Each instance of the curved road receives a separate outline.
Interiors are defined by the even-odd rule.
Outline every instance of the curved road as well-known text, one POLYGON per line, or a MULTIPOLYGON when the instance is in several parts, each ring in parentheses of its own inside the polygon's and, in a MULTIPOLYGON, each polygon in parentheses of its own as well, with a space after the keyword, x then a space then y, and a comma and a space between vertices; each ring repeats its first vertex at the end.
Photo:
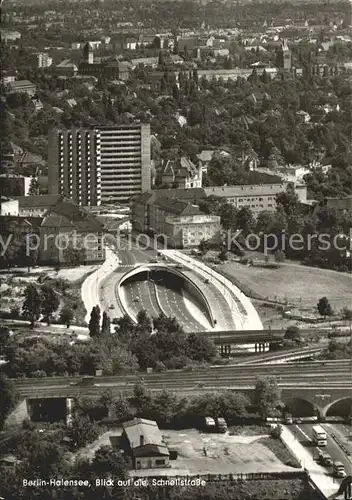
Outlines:
MULTIPOLYGON (((187 332, 211 330, 211 326, 206 318, 202 322, 204 314, 198 305, 192 303, 192 312, 187 306, 183 294, 166 287, 162 287, 150 280, 134 280, 123 284, 125 309, 135 318, 141 309, 145 309, 150 317, 156 317, 162 312, 168 316, 175 317, 187 332)), ((116 297, 116 285, 120 278, 132 268, 139 264, 147 263, 157 258, 157 252, 153 250, 128 249, 126 244, 126 249, 118 251, 119 265, 104 281, 100 289, 101 303, 112 318, 116 316, 116 312, 120 309, 120 298, 116 297)), ((231 328, 231 311, 226 301, 212 285, 207 285, 207 293, 212 295, 212 304, 215 304, 219 317, 222 311, 227 318, 227 322, 220 321, 220 327, 231 328)), ((198 275, 191 278, 204 288, 204 280, 198 275)))

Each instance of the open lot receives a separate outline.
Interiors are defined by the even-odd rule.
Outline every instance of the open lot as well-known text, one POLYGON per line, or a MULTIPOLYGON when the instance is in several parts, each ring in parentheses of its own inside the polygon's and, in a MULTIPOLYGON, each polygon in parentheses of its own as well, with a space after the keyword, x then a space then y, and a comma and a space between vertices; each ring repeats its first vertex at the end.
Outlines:
POLYGON ((303 309, 312 310, 322 296, 327 296, 334 310, 339 310, 345 306, 350 307, 351 301, 352 279, 351 275, 330 270, 308 267, 290 263, 282 263, 278 269, 255 266, 248 266, 234 262, 228 262, 218 267, 230 277, 234 278, 235 284, 241 288, 241 284, 250 289, 260 298, 282 302, 286 301, 303 309))
MULTIPOLYGON (((12 310, 17 309, 20 314, 23 305, 24 297, 24 291, 30 282, 39 286, 45 283, 49 277, 51 286, 56 290, 60 298, 60 306, 58 311, 53 316, 54 320, 58 315, 60 308, 65 304, 74 308, 74 323, 80 325, 85 325, 86 310, 81 297, 81 287, 86 277, 95 271, 100 266, 94 265, 81 266, 64 268, 56 271, 51 267, 38 266, 34 267, 28 273, 28 268, 16 268, 8 270, 3 270, 0 274, 0 286, 1 312, 8 313, 12 310), (60 281, 69 282, 63 292, 60 285, 60 281)), ((14 319, 20 319, 18 315, 14 315, 14 319)))
POLYGON ((237 435, 231 436, 227 434, 215 434, 201 433, 195 429, 177 431, 171 430, 167 430, 163 431, 165 441, 167 442, 169 449, 178 450, 178 459, 171 462, 172 468, 187 470, 192 474, 220 474, 282 471, 295 470, 285 465, 278 459, 274 453, 263 444, 259 442, 264 436, 260 435, 256 436, 243 436, 237 435), (204 448, 207 452, 205 457, 204 448))

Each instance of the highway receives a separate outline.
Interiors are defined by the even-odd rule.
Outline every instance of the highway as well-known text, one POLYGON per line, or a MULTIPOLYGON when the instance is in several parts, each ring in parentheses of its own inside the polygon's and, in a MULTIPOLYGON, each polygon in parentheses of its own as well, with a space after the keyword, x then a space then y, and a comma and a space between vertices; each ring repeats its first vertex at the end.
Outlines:
MULTIPOLYGON (((207 328, 211 330, 212 328, 202 309, 202 305, 195 302, 185 301, 184 296, 178 289, 167 287, 163 280, 163 290, 161 290, 161 283, 153 282, 149 273, 139 279, 130 280, 123 284, 124 297, 112 297, 112 290, 116 295, 117 285, 122 276, 139 264, 147 263, 157 259, 157 252, 151 249, 145 250, 134 248, 128 248, 126 243, 126 248, 118 251, 119 265, 105 280, 100 290, 101 302, 111 318, 115 317, 121 306, 121 299, 125 308, 134 319, 140 309, 145 309, 150 317, 154 317, 163 312, 167 315, 176 318, 186 332, 200 332, 207 328)), ((205 292, 218 317, 220 328, 230 329, 235 327, 232 318, 232 312, 226 300, 215 286, 211 284, 205 285, 202 277, 185 269, 183 272, 205 292)), ((165 265, 164 260, 159 261, 165 265)))
MULTIPOLYGON (((347 475, 352 475, 352 465, 351 458, 347 456, 331 436, 331 433, 333 433, 334 425, 328 424, 319 424, 326 430, 328 435, 327 440, 327 446, 320 449, 328 452, 333 461, 340 461, 344 464, 347 475)), ((305 423, 292 426, 291 427, 296 437, 299 441, 309 452, 313 458, 314 458, 316 448, 313 442, 312 429, 313 423, 305 423)), ((326 467, 326 474, 332 476, 332 467, 326 467)), ((335 479, 336 483, 340 483, 342 479, 335 479)))

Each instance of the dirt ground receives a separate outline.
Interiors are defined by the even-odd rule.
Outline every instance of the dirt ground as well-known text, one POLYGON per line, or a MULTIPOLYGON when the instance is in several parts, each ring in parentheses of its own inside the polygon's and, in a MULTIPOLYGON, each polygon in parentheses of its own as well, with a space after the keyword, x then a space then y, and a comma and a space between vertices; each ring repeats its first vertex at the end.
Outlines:
POLYGON ((163 432, 165 441, 170 449, 178 451, 178 459, 170 462, 173 468, 187 470, 192 474, 205 473, 220 474, 281 471, 292 470, 292 468, 284 465, 267 447, 258 442, 263 436, 231 436, 227 434, 215 434, 201 433, 197 430, 191 429, 192 430, 170 431, 168 430, 163 432), (204 449, 207 452, 205 457, 204 449))

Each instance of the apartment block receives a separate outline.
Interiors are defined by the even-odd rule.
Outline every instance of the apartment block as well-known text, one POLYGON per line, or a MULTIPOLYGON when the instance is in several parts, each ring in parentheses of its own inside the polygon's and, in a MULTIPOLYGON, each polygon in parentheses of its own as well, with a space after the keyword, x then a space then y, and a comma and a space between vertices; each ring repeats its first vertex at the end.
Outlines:
POLYGON ((110 203, 127 203, 142 192, 149 190, 151 185, 150 162, 150 124, 134 124, 112 127, 104 127, 93 129, 86 129, 52 130, 49 135, 49 153, 48 157, 49 175, 49 194, 64 194, 80 205, 86 206, 110 203))
POLYGON ((115 202, 120 203, 126 203, 141 193, 150 190, 151 186, 150 155, 150 124, 135 124, 115 127, 104 127, 96 131, 97 136, 100 140, 101 156, 101 203, 115 202))
MULTIPOLYGON (((207 196, 214 196, 223 198, 229 203, 239 209, 247 207, 251 210, 254 216, 256 216, 262 211, 276 211, 276 195, 287 190, 290 183, 283 183, 281 184, 244 185, 217 187, 211 187, 203 188, 207 196)), ((306 202, 307 196, 307 189, 305 185, 293 185, 298 196, 300 202, 306 202)))
POLYGON ((63 195, 73 200, 78 204, 84 206, 99 205, 101 200, 100 159, 100 140, 94 130, 86 129, 54 129, 49 132, 48 149, 48 166, 49 194, 58 194, 63 195))

